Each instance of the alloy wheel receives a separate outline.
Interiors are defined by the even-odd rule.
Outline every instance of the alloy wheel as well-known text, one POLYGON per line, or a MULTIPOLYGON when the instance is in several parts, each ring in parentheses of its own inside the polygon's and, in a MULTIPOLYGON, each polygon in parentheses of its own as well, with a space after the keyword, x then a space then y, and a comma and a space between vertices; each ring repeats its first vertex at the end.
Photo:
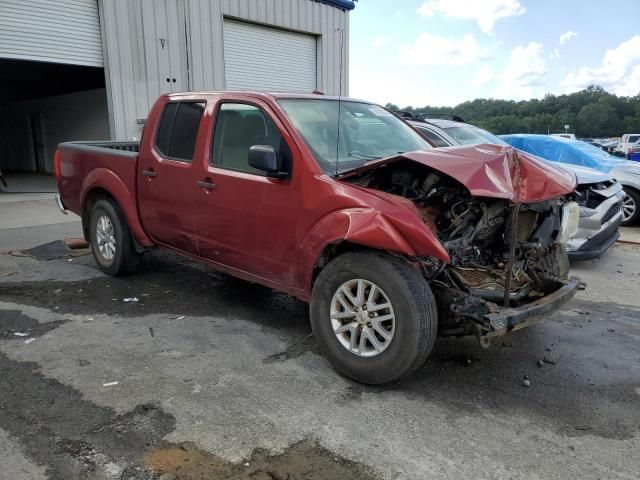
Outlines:
POLYGON ((393 338, 395 330, 395 314, 391 303, 387 295, 379 286, 372 282, 364 279, 353 279, 344 283, 337 289, 332 298, 330 313, 331 324, 335 335, 342 346, 354 354, 363 357, 372 357, 380 354, 387 349, 393 338))
POLYGON ((116 244, 114 227, 109 217, 105 215, 101 215, 96 222, 96 240, 98 249, 102 257, 110 262, 115 257, 116 251, 116 244))
POLYGON ((633 197, 629 195, 626 195, 622 202, 623 221, 627 221, 633 217, 636 211, 637 206, 635 201, 633 197))

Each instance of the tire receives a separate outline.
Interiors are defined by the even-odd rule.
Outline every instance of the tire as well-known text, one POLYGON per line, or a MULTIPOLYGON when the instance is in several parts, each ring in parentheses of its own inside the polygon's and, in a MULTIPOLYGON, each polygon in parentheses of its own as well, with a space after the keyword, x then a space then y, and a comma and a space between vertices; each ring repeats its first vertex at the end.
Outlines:
POLYGON ((623 189, 627 196, 623 202, 623 211, 624 219, 621 225, 626 226, 636 225, 640 220, 640 191, 627 187, 623 189))
POLYGON ((132 237, 124 215, 118 204, 112 199, 101 199, 94 204, 90 215, 90 244, 95 259, 101 270, 110 275, 121 275, 134 272, 140 267, 142 255, 136 252, 132 237))
POLYGON ((349 252, 334 258, 319 274, 313 288, 310 309, 310 315, 312 330, 321 350, 337 371, 356 381, 367 384, 381 384, 397 380, 410 374, 423 364, 433 348, 437 334, 437 311, 435 299, 429 286, 419 270, 413 268, 402 259, 376 252, 349 252), (338 319, 333 315, 350 315, 343 304, 355 305, 342 293, 342 301, 336 301, 339 289, 348 284, 347 290, 358 296, 359 280, 363 281, 365 297, 371 307, 365 315, 363 307, 352 309, 360 311, 357 317, 338 319), (377 328, 362 315, 388 317, 390 312, 395 319, 377 323, 377 328), (363 349, 357 340, 354 348, 351 340, 354 334, 361 339, 364 331, 368 331, 363 349), (375 335, 377 344, 383 344, 379 352, 368 338, 371 333, 375 335), (378 298, 369 303, 372 285, 381 291, 374 290, 378 298), (373 308, 379 308, 387 299, 391 307, 372 312, 373 308), (390 339, 386 340, 379 332, 383 328, 390 339), (333 331, 342 327, 340 337, 333 331))

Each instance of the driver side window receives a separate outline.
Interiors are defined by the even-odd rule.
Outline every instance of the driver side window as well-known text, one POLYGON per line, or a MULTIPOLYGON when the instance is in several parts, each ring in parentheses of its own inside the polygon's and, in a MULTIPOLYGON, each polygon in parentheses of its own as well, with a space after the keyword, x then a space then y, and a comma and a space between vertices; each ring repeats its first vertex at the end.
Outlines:
POLYGON ((268 145, 274 148, 276 155, 280 156, 283 171, 289 172, 291 167, 291 153, 286 143, 273 122, 262 110, 253 105, 236 103, 223 103, 218 110, 214 131, 213 150, 211 160, 213 165, 230 169, 264 176, 264 172, 258 170, 249 165, 248 156, 250 147, 256 145, 268 145))

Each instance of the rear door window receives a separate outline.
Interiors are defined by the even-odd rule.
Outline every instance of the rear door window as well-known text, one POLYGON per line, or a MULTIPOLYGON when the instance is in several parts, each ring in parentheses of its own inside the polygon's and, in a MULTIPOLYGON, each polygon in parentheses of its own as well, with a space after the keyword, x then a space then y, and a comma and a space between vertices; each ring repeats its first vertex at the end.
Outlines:
POLYGON ((201 121, 205 106, 205 102, 173 102, 167 104, 163 113, 157 133, 156 148, 162 155, 168 158, 181 161, 190 162, 193 157, 198 130, 201 121))

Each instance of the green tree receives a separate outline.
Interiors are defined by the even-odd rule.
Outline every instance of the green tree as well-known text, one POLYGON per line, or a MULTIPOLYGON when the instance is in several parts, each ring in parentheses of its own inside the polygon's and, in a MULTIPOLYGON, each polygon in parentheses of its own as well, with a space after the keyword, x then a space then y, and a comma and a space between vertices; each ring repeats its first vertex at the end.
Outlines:
POLYGON ((580 136, 588 137, 601 136, 610 136, 615 134, 620 131, 621 123, 614 110, 608 103, 591 103, 581 108, 576 119, 577 120, 576 133, 580 136))
MULTIPOLYGON (((512 100, 486 99, 482 98, 464 102, 455 107, 417 106, 409 106, 402 109, 413 112, 454 113, 462 117, 467 121, 498 134, 513 133, 555 133, 564 131, 564 125, 571 125, 570 131, 581 137, 598 137, 619 136, 624 133, 640 133, 640 94, 632 97, 620 97, 610 93, 599 86, 593 85, 581 91, 566 95, 547 94, 543 98, 517 102, 512 100)), ((397 105, 387 103, 387 109, 398 110, 397 105)))

